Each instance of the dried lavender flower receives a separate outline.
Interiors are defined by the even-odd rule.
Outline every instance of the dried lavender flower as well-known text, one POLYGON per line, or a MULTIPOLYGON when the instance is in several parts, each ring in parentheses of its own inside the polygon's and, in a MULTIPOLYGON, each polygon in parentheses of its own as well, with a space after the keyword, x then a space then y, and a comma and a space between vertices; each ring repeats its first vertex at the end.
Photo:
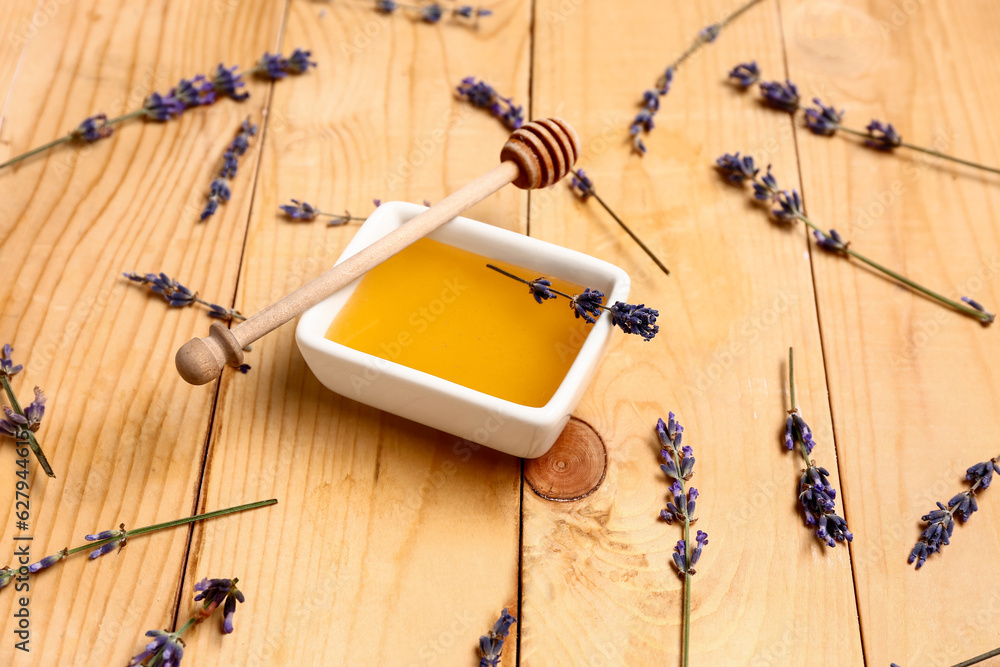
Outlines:
POLYGON ((170 95, 181 102, 186 108, 190 108, 207 105, 214 103, 216 99, 216 92, 213 86, 212 82, 208 81, 205 76, 200 74, 190 79, 186 79, 182 78, 175 89, 171 90, 170 95))
POLYGON ((18 573, 18 568, 5 567, 0 569, 0 590, 6 587, 18 573))
POLYGON ((185 109, 184 103, 171 94, 163 95, 157 92, 153 92, 146 99, 143 106, 143 113, 147 119, 157 121, 166 121, 176 118, 181 115, 185 109))
POLYGON ((695 566, 708 542, 708 533, 698 529, 693 547, 690 538, 690 528, 698 520, 694 516, 698 494, 697 489, 686 487, 685 483, 691 479, 695 462, 692 450, 689 446, 682 446, 684 428, 676 419, 673 412, 668 412, 668 422, 658 419, 655 429, 661 445, 661 456, 664 460, 660 469, 673 481, 670 488, 672 498, 659 516, 669 524, 678 523, 683 528, 683 539, 677 541, 672 558, 679 577, 684 580, 684 622, 683 655, 685 665, 689 654, 692 575, 696 574, 695 566))
POLYGON ((125 528, 124 522, 122 523, 119 530, 106 530, 94 535, 86 535, 84 539, 88 541, 98 541, 109 540, 90 553, 89 558, 91 560, 107 554, 116 549, 121 550, 126 546, 128 533, 125 528))
POLYGON ((243 101, 249 97, 249 93, 238 90, 246 86, 243 80, 243 74, 235 72, 239 67, 234 65, 228 69, 220 62, 212 76, 211 82, 213 89, 217 95, 227 97, 236 101, 243 101))
POLYGON ((728 77, 734 80, 737 85, 744 89, 748 88, 758 81, 760 77, 760 70, 755 60, 750 62, 738 64, 729 72, 728 77))
POLYGON ((71 132, 71 136, 75 139, 79 139, 88 142, 93 142, 111 136, 113 129, 108 123, 107 115, 103 113, 99 113, 86 119, 75 129, 71 132))
POLYGON ((0 351, 0 383, 6 395, 11 407, 3 406, 4 419, 0 419, 0 433, 15 440, 18 445, 22 443, 27 444, 43 469, 49 477, 56 477, 35 435, 38 430, 45 411, 45 395, 39 387, 34 387, 34 399, 27 409, 22 409, 10 383, 10 378, 22 370, 22 366, 14 364, 12 357, 13 347, 6 343, 0 351))
POLYGON ((4 344, 0 357, 0 377, 9 378, 17 374, 23 369, 23 365, 14 365, 12 355, 14 348, 9 344, 4 344))
MULTIPOLYGON (((753 176, 753 189, 755 200, 769 201, 776 205, 771 211, 775 218, 781 222, 790 223, 800 221, 813 231, 823 249, 839 254, 848 259, 855 259, 944 305, 976 319, 983 325, 990 325, 994 319, 994 314, 988 312, 978 304, 974 306, 963 299, 965 303, 951 299, 929 289, 855 251, 842 237, 833 230, 827 233, 806 216, 802 200, 796 190, 778 190, 776 180, 771 173, 770 166, 765 177, 753 176)), ((716 167, 731 183, 741 183, 747 179, 740 177, 745 172, 737 160, 738 153, 734 156, 726 154, 716 160, 716 167)))
POLYGON ((773 215, 780 221, 786 223, 795 221, 804 217, 804 211, 802 201, 797 191, 793 189, 792 191, 784 190, 780 191, 775 195, 774 200, 778 207, 772 210, 773 215))
POLYGON ((800 100, 798 89, 791 81, 786 79, 784 84, 778 81, 766 82, 760 82, 760 88, 764 101, 771 106, 792 113, 796 112, 799 108, 800 100))
POLYGON ((836 490, 829 483, 829 473, 825 468, 817 466, 809 457, 815 445, 811 430, 799 413, 795 399, 794 368, 793 349, 789 348, 789 383, 791 402, 791 409, 786 423, 785 446, 792 450, 796 444, 807 467, 802 471, 799 486, 799 500, 807 526, 816 526, 816 537, 830 547, 835 547, 838 542, 852 542, 853 536, 847 527, 846 521, 835 513, 836 490))
POLYGON ((198 613, 207 618, 218 606, 222 605, 224 610, 224 616, 222 628, 225 635, 233 632, 234 628, 232 619, 238 602, 242 604, 245 600, 243 593, 237 588, 238 578, 230 579, 210 579, 206 578, 195 584, 194 589, 200 593, 194 597, 195 602, 204 601, 203 608, 198 613))
POLYGON ((421 20, 428 23, 436 23, 440 21, 443 15, 444 9, 440 4, 434 3, 420 8, 419 13, 421 20))
MULTIPOLYGON (((749 0, 722 20, 701 29, 689 47, 665 69, 664 74, 660 76, 655 85, 655 93, 661 97, 669 93, 673 79, 677 69, 684 61, 705 44, 714 42, 724 27, 761 0, 749 0)), ((641 105, 642 109, 632 122, 629 128, 633 150, 640 155, 646 154, 647 150, 641 136, 651 131, 655 127, 653 118, 660 106, 659 100, 652 101, 650 97, 650 91, 645 91, 641 105)))
POLYGON ((583 169, 578 169, 571 172, 571 182, 570 186, 572 190, 580 199, 585 201, 594 194, 592 181, 585 173, 583 169))
POLYGON ((735 184, 741 184, 745 181, 754 179, 759 170, 755 165, 753 157, 748 155, 741 158, 739 151, 735 154, 725 154, 717 159, 716 164, 718 170, 731 182, 735 184))
POLYGON ((296 48, 290 56, 286 59, 285 64, 286 71, 293 74, 299 74, 307 72, 311 68, 317 67, 317 63, 311 60, 311 51, 296 48))
POLYGON ((160 667, 179 667, 183 654, 184 643, 175 635, 162 630, 150 630, 144 634, 154 639, 144 647, 142 652, 132 657, 127 665, 131 667, 145 665, 160 667))
MULTIPOLYGON (((560 296, 568 299, 576 317, 580 317, 577 306, 582 298, 586 298, 585 304, 593 310, 587 312, 595 313, 594 309, 611 312, 612 324, 619 327, 626 333, 641 335, 645 341, 651 340, 659 330, 659 326, 655 324, 659 311, 644 306, 644 304, 632 305, 618 301, 610 307, 597 303, 597 291, 586 288, 584 293, 572 296, 551 287, 551 281, 545 278, 539 278, 530 281, 491 264, 486 267, 528 286, 529 291, 538 303, 560 296), (593 293, 585 297, 588 292, 593 293)), ((585 321, 591 322, 585 317, 585 321)))
POLYGON ((866 128, 868 135, 865 144, 870 147, 880 150, 886 151, 890 151, 902 145, 902 139, 891 123, 885 124, 874 118, 866 128))
POLYGON ((500 616, 488 634, 481 636, 479 645, 480 657, 479 667, 498 667, 504 643, 509 634, 512 625, 517 622, 516 618, 508 612, 508 608, 504 608, 500 616))
POLYGON ((29 565, 28 570, 30 573, 34 574, 44 569, 48 568, 67 557, 70 554, 68 548, 66 548, 33 564, 29 565))
POLYGON ((911 564, 916 560, 916 569, 920 569, 930 555, 939 552, 944 545, 948 545, 953 532, 956 514, 964 524, 978 508, 976 493, 987 488, 991 483, 994 472, 1000 472, 1000 456, 968 467, 965 479, 971 483, 971 487, 951 498, 946 506, 940 502, 936 503, 938 508, 921 517, 927 525, 906 561, 911 564))
POLYGON ((231 198, 231 191, 227 181, 235 177, 238 166, 238 157, 244 155, 248 150, 250 138, 256 135, 259 127, 255 124, 251 123, 249 117, 241 123, 235 136, 223 154, 223 164, 216 178, 211 182, 207 202, 200 216, 201 221, 205 220, 217 211, 219 203, 227 201, 231 198))
POLYGON ((511 98, 501 96, 492 86, 481 80, 477 80, 470 76, 462 80, 456 89, 459 96, 465 99, 475 107, 488 110, 504 124, 508 129, 515 130, 521 127, 523 123, 523 107, 515 104, 511 98))
POLYGON ((840 123, 845 112, 842 110, 838 113, 835 108, 823 105, 819 98, 814 98, 813 102, 817 107, 810 107, 805 110, 805 122, 807 127, 815 134, 825 136, 833 136, 840 127, 840 123))
POLYGON ((583 293, 575 295, 571 298, 571 307, 574 311, 575 317, 582 318, 587 322, 592 324, 596 322, 596 317, 600 316, 605 294, 598 290, 592 290, 586 287, 583 293))
POLYGON ((375 10, 384 13, 392 13, 399 9, 400 5, 394 0, 375 0, 375 10))
POLYGON ((148 285, 152 291, 163 296, 171 307, 186 307, 197 303, 208 308, 211 317, 228 321, 235 319, 243 320, 247 318, 235 310, 211 303, 199 298, 197 294, 162 272, 144 274, 133 272, 124 272, 123 276, 132 282, 142 285, 148 285))
POLYGON ((827 234, 818 230, 813 231, 818 246, 829 252, 838 253, 844 253, 847 249, 850 243, 845 241, 835 229, 830 229, 827 234))

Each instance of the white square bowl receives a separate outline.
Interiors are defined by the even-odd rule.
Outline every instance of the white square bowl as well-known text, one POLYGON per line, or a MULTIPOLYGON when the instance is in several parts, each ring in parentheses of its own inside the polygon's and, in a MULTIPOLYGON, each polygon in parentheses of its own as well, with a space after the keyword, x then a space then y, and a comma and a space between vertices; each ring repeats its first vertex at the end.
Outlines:
MULTIPOLYGON (((576 358, 551 399, 543 407, 529 407, 477 391, 430 374, 334 342, 324 337, 332 322, 356 288, 363 276, 302 314, 296 329, 296 342, 309 368, 325 386, 340 395, 518 457, 535 458, 547 452, 560 434, 595 373, 613 332, 609 314, 605 312, 592 327, 576 358)), ((495 259, 531 269, 538 276, 555 277, 605 292, 607 303, 627 300, 631 282, 625 270, 604 261, 569 249, 459 216, 438 228, 428 238, 495 259)), ((390 202, 383 204, 365 221, 340 257, 338 264, 424 211, 426 207, 403 202, 390 202)), ((554 304, 543 304, 538 307, 558 307, 554 304)), ((512 282, 511 289, 524 289, 512 282)))

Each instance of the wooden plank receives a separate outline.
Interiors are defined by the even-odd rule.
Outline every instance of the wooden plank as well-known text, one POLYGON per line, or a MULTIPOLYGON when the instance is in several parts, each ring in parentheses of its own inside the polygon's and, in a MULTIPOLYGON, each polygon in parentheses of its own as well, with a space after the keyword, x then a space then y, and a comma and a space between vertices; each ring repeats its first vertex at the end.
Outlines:
POLYGON ((5 4, 5 10, 0 16, 0 71, 0 120, 1 122, 10 89, 27 42, 48 24, 50 18, 61 6, 56 2, 52 2, 46 7, 40 7, 39 0, 13 0, 5 4))
MULTIPOLYGON (((517 608, 520 461, 484 449, 474 452, 453 437, 379 412, 325 390, 308 370, 294 344, 294 327, 288 324, 254 345, 251 376, 224 378, 207 465, 202 506, 251 497, 277 496, 282 504, 268 511, 197 529, 188 567, 189 582, 204 576, 238 576, 248 602, 236 613, 236 633, 228 638, 202 632, 191 636, 189 652, 200 655, 224 654, 235 664, 429 664, 475 664, 479 636, 488 630, 503 607, 517 608)), ((496 120, 453 99, 453 88, 465 75, 483 76, 508 95, 527 100, 529 1, 505 2, 476 32, 444 20, 438 27, 377 14, 363 3, 292 2, 284 46, 310 48, 319 66, 314 75, 285 82, 275 90, 237 302, 246 313, 255 311, 329 268, 356 227, 328 228, 320 221, 294 224, 278 216, 278 205, 295 197, 326 209, 368 214, 372 198, 434 201, 496 165, 506 132, 496 120)), ((523 226, 526 195, 510 188, 480 204, 470 216, 509 227, 523 226)), ((516 664, 516 641, 504 654, 504 665, 516 664)))
POLYGON ((661 334, 650 343, 619 335, 577 413, 603 436, 610 456, 607 477, 598 492, 577 503, 551 504, 524 491, 522 665, 628 665, 678 664, 683 591, 669 555, 681 531, 657 519, 670 486, 658 468, 659 448, 653 429, 656 419, 677 411, 698 461, 693 483, 701 492, 698 527, 711 535, 693 585, 692 665, 809 663, 817 653, 813 638, 823 636, 824 659, 833 664, 861 664, 862 656, 848 549, 822 547, 805 526, 795 502, 800 462, 779 444, 788 403, 785 360, 789 344, 798 348, 798 390, 802 408, 821 442, 815 453, 839 485, 809 264, 802 236, 773 229, 744 193, 724 185, 710 167, 723 152, 750 152, 794 182, 795 154, 788 120, 759 108, 723 83, 728 69, 753 57, 769 72, 783 67, 777 9, 771 2, 755 7, 682 66, 662 107, 644 159, 629 153, 627 127, 641 94, 702 29, 737 7, 730 1, 673 4, 669 15, 651 17, 645 3, 553 2, 537 3, 533 112, 539 116, 558 110, 582 132, 584 163, 598 191, 649 245, 662 251, 674 274, 664 277, 593 202, 578 204, 564 187, 532 198, 531 234, 609 259, 630 271, 635 281, 631 300, 660 308, 661 334))
MULTIPOLYGON (((48 393, 48 411, 40 436, 58 478, 31 475, 31 560, 83 542, 83 535, 124 523, 131 528, 188 515, 194 509, 214 389, 194 390, 182 382, 173 368, 173 350, 207 324, 207 315, 194 309, 176 311, 122 280, 121 270, 164 270, 211 298, 227 303, 233 298, 257 155, 253 150, 242 162, 232 201, 204 226, 193 221, 222 152, 242 119, 266 101, 267 84, 252 83, 253 100, 241 105, 227 100, 164 125, 131 123, 109 139, 84 148, 59 148, 0 174, 4 205, 0 217, 0 340, 12 342, 26 369, 15 384, 23 397, 37 383, 48 393)), ((144 95, 224 61, 248 65, 276 43, 283 9, 276 3, 260 1, 192 9, 191 5, 167 2, 89 0, 64 5, 28 44, 4 119, 3 134, 13 154, 54 138, 98 110, 114 113, 141 105, 144 95)), ((171 623, 188 533, 182 529, 134 540, 124 553, 91 563, 81 555, 38 576, 31 588, 31 653, 14 651, 16 597, 12 588, 0 596, 2 664, 124 664, 144 642, 143 632, 171 623)), ((6 516, 14 515, 14 484, 4 483, 0 498, 6 516)), ((0 469, 15 473, 13 446, 0 448, 0 469)), ((13 552, 14 521, 3 527, 2 550, 13 552)))
MULTIPOLYGON (((854 555, 860 612, 868 664, 949 665, 1000 646, 1000 582, 981 574, 1000 547, 1000 502, 988 489, 968 527, 957 527, 951 543, 917 572, 905 562, 922 529, 919 517, 968 487, 963 480, 967 466, 998 454, 996 439, 982 437, 997 430, 1000 380, 992 370, 998 360, 996 324, 987 329, 836 257, 814 256, 820 318, 850 523, 855 531, 854 555), (948 633, 940 633, 941 619, 950 619, 948 633)), ((814 92, 847 111, 844 123, 861 129, 873 118, 893 122, 905 140, 994 165, 1000 152, 994 63, 981 57, 991 46, 1000 23, 1000 6, 984 0, 964 3, 922 2, 888 4, 856 1, 837 4, 781 1, 791 76, 811 99, 814 92)), ((854 240, 856 249, 947 295, 970 295, 995 311, 1000 304, 1000 188, 996 177, 901 151, 893 156, 867 150, 845 136, 827 140, 797 131, 808 214, 854 240)))

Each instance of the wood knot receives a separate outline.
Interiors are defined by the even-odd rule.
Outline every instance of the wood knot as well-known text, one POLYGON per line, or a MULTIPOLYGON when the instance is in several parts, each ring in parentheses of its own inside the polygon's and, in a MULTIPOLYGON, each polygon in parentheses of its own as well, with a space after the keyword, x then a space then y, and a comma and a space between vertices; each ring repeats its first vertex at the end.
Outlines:
POLYGON ((540 458, 525 460, 524 477, 533 491, 542 498, 553 501, 564 502, 579 500, 592 494, 604 480, 607 467, 607 452, 602 438, 589 424, 572 416, 564 430, 549 451, 540 458))
POLYGON ((535 189, 551 186, 568 174, 576 162, 581 152, 579 139, 572 127, 562 119, 554 118, 529 122, 514 132, 504 146, 501 155, 501 161, 513 161, 518 165, 520 172, 518 178, 512 182, 518 187, 524 189, 535 189))

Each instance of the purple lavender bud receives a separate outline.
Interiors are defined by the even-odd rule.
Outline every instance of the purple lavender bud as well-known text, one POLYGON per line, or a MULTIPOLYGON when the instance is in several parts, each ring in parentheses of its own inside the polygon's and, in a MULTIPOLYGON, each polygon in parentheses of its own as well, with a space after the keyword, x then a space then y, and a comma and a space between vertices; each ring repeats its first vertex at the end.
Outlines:
POLYGON ((575 194, 583 200, 585 200, 594 194, 592 181, 585 173, 582 168, 572 172, 571 188, 575 194))
POLYGON ((535 299, 537 303, 541 304, 544 300, 556 298, 556 296, 551 290, 551 281, 545 278, 540 277, 528 283, 529 291, 535 299))
POLYGON ((256 65, 256 73, 266 78, 273 80, 278 80, 283 78, 287 75, 285 62, 280 54, 272 54, 265 52, 256 65))
POLYGON ((781 191, 775 196, 774 200, 778 207, 772 211, 776 218, 782 222, 791 222, 804 216, 801 198, 795 189, 790 191, 786 190, 781 191))
POLYGON ((630 128, 630 133, 634 136, 641 130, 648 132, 654 129, 654 112, 647 108, 644 108, 636 115, 630 128))
POLYGON ((24 417, 26 421, 26 426, 30 431, 35 432, 39 430, 41 421, 44 415, 45 407, 45 395, 37 385, 34 389, 34 399, 24 411, 24 417))
POLYGON ((571 300, 570 305, 574 312, 575 318, 583 318, 586 322, 591 324, 596 322, 596 318, 600 316, 604 298, 603 292, 586 288, 583 293, 575 295, 571 300))
POLYGON ((36 563, 29 565, 28 569, 30 573, 34 574, 53 565, 58 562, 67 557, 68 553, 68 549, 65 549, 55 554, 44 558, 42 560, 36 563))
POLYGON ((815 134, 825 136, 830 136, 834 135, 840 126, 844 111, 837 112, 833 107, 823 105, 819 98, 814 98, 813 102, 818 106, 815 108, 811 107, 806 109, 805 114, 805 122, 807 127, 815 134))
POLYGON ((679 474, 673 461, 672 457, 667 459, 665 463, 661 464, 661 470, 668 476, 674 479, 678 479, 679 474))
POLYGON ((111 538, 119 535, 119 531, 115 530, 106 530, 96 534, 91 534, 85 535, 84 539, 87 541, 98 541, 111 538))
POLYGON ((688 493, 688 499, 686 505, 686 513, 689 518, 695 514, 696 504, 696 500, 699 494, 696 488, 691 488, 688 493))
POLYGON ((118 548, 122 541, 120 540, 116 540, 104 544, 90 553, 89 555, 89 559, 95 559, 103 555, 105 555, 118 548))
POLYGON ((883 124, 881 121, 873 119, 866 128, 868 132, 869 136, 865 141, 866 145, 877 150, 890 151, 901 145, 902 141, 901 137, 896 131, 892 124, 883 124))
POLYGON ((294 74, 300 74, 308 71, 310 67, 316 68, 317 63, 310 60, 311 55, 311 51, 296 48, 288 58, 282 62, 287 72, 294 74))
POLYGON ((376 0, 375 5, 375 10, 384 13, 391 13, 396 11, 399 7, 398 3, 393 0, 376 0))
POLYGON ((242 74, 236 74, 237 66, 226 68, 221 62, 217 67, 212 77, 211 83, 213 89, 217 95, 228 97, 237 101, 243 101, 249 97, 249 93, 244 92, 240 93, 238 89, 244 87, 245 83, 242 79, 242 74))
POLYGON ((753 186, 755 199, 762 201, 766 201, 773 200, 779 191, 775 177, 771 174, 771 165, 768 165, 767 172, 761 179, 761 182, 754 181, 753 186))
POLYGON ((980 488, 984 489, 988 488, 992 480, 994 469, 994 461, 988 461, 986 462, 978 463, 967 469, 966 479, 974 484, 978 483, 980 488))
POLYGON ((653 338, 659 331, 659 326, 654 323, 659 314, 657 310, 645 307, 644 304, 632 305, 618 301, 610 309, 613 325, 620 327, 625 333, 640 335, 647 342, 653 338))
POLYGON ((674 520, 674 516, 673 513, 666 509, 660 511, 660 518, 664 520, 669 524, 673 524, 674 520))
POLYGON ((174 96, 170 93, 164 95, 154 92, 147 97, 143 106, 143 111, 146 119, 164 122, 177 117, 185 110, 185 104, 174 96))
POLYGON ((107 124, 107 118, 106 114, 101 113, 94 116, 89 117, 82 122, 72 133, 74 138, 83 140, 89 142, 93 142, 110 136, 113 132, 113 128, 107 124))
POLYGON ((687 552, 685 540, 679 540, 675 546, 674 551, 672 555, 675 566, 677 569, 679 574, 684 574, 687 570, 687 552))
POLYGON ((667 68, 664 73, 657 82, 656 87, 661 96, 668 94, 674 77, 675 71, 672 66, 667 68))
POLYGON ((714 42, 722 29, 722 24, 712 24, 702 29, 699 33, 699 39, 709 43, 714 42))
POLYGON ((755 60, 750 62, 738 64, 734 69, 729 72, 728 77, 735 80, 741 88, 746 89, 758 81, 760 76, 760 71, 755 60))
POLYGON ((215 214, 218 208, 218 200, 213 198, 209 198, 203 210, 200 215, 200 220, 203 221, 215 214))
POLYGON ((435 3, 420 8, 420 17, 424 22, 431 23, 436 23, 440 21, 443 15, 443 7, 439 4, 435 3))
POLYGON ((226 150, 223 155, 223 165, 218 175, 222 178, 231 179, 235 177, 238 169, 238 160, 231 150, 226 150))
POLYGON ((658 92, 654 90, 646 90, 643 94, 643 106, 651 112, 655 112, 659 110, 660 105, 658 92))
POLYGON ((289 217, 294 220, 301 220, 310 221, 316 218, 320 212, 318 208, 314 207, 306 202, 292 199, 290 204, 285 204, 278 207, 289 217))
POLYGON ((7 377, 11 377, 17 374, 23 369, 23 365, 14 365, 12 358, 13 347, 9 344, 5 344, 2 349, 2 353, 0 353, 0 376, 7 377))
POLYGON ((785 440, 785 445, 788 450, 792 450, 794 448, 793 427, 793 419, 791 415, 789 415, 786 421, 785 440))
POLYGON ((836 230, 830 228, 829 233, 825 234, 818 230, 812 230, 818 246, 829 252, 836 253, 842 253, 846 252, 848 245, 839 234, 836 230))
POLYGON ((745 181, 754 179, 759 170, 755 165, 753 157, 748 155, 741 158, 739 151, 735 154, 725 154, 717 159, 716 164, 718 170, 731 182, 735 184, 741 184, 745 181))
POLYGON ((480 667, 496 667, 500 661, 504 643, 509 634, 511 626, 518 621, 508 612, 507 608, 503 608, 500 616, 488 634, 480 637, 480 667))
POLYGON ((221 201, 228 201, 231 196, 231 191, 224 179, 216 178, 210 183, 209 197, 213 197, 218 199, 221 201))
POLYGON ((177 99, 187 108, 211 104, 216 100, 216 94, 212 84, 202 75, 198 75, 192 79, 181 79, 176 88, 171 90, 170 94, 177 99))
POLYGON ((199 592, 194 598, 196 602, 204 600, 204 608, 223 606, 224 615, 223 626, 223 632, 228 634, 233 631, 232 617, 235 611, 237 602, 243 603, 245 599, 243 594, 236 586, 238 579, 210 579, 206 578, 195 584, 194 589, 199 592))
POLYGON ((760 83, 760 89, 765 102, 771 106, 788 112, 793 114, 799 107, 800 99, 797 87, 787 79, 784 85, 777 81, 760 83))

